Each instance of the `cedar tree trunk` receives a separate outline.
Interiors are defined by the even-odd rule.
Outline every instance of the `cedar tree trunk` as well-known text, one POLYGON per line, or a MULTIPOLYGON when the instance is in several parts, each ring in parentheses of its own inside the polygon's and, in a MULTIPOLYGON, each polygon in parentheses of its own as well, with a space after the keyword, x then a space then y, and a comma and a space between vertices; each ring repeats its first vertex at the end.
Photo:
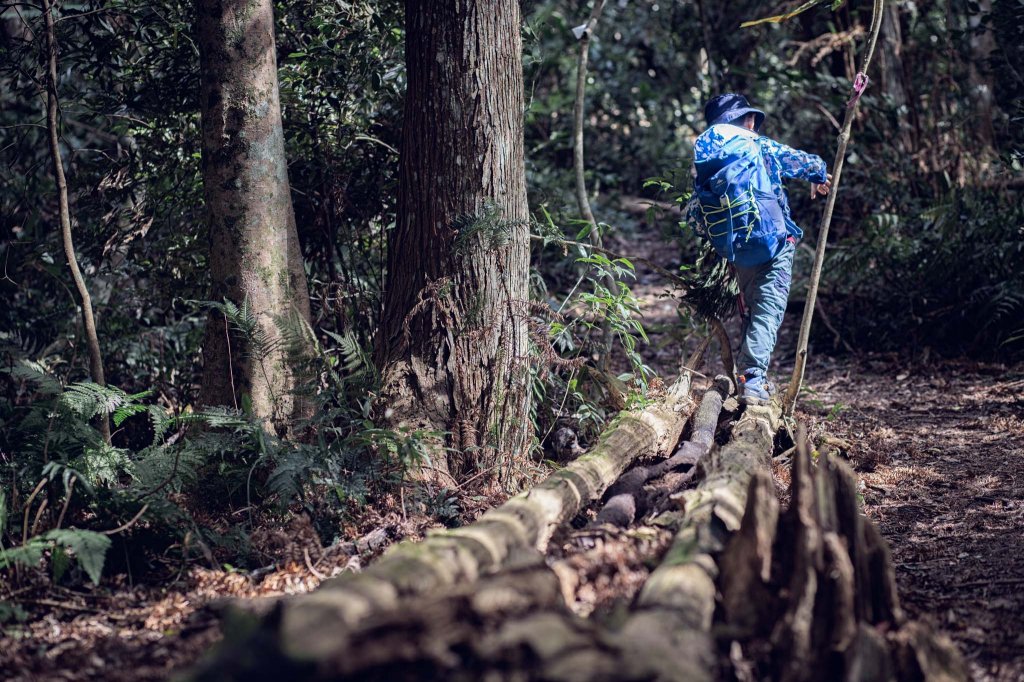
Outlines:
POLYGON ((309 319, 309 301, 290 194, 278 88, 272 0, 198 0, 198 22, 202 83, 201 97, 203 173, 209 224, 212 298, 247 305, 253 325, 248 333, 239 333, 219 311, 211 314, 204 342, 204 370, 201 400, 205 404, 241 407, 248 395, 253 415, 282 431, 291 419, 303 415, 304 409, 293 393, 298 376, 288 359, 295 346, 282 339, 282 330, 298 331, 309 319))
POLYGON ((377 350, 383 368, 385 415, 390 427, 446 432, 447 455, 440 447, 433 448, 429 470, 447 480, 491 466, 496 473, 507 473, 512 463, 526 456, 529 434, 527 291, 529 244, 523 149, 523 79, 521 59, 520 10, 517 0, 456 0, 444 3, 406 0, 408 86, 400 164, 399 218, 388 244, 388 283, 377 350))

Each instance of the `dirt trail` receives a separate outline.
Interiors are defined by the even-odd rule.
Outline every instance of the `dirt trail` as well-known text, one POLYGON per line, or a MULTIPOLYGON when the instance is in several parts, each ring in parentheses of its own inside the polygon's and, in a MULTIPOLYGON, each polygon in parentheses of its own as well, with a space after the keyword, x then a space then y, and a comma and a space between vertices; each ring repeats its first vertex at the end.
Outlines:
POLYGON ((811 373, 809 387, 816 392, 804 400, 802 412, 816 434, 826 434, 844 441, 839 448, 853 462, 861 479, 866 513, 876 522, 892 547, 901 598, 911 617, 928 619, 955 638, 969 662, 975 680, 1024 680, 1024 367, 1009 368, 965 362, 948 362, 908 371, 900 363, 877 360, 818 363, 811 373))

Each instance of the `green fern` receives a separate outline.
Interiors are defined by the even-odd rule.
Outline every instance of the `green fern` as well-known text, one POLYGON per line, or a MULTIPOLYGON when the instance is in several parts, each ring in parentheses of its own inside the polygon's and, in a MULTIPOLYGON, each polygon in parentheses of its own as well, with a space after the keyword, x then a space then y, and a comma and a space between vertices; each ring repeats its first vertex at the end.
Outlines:
POLYGON ((43 558, 46 551, 50 550, 55 561, 67 556, 57 550, 70 550, 74 557, 93 583, 98 584, 101 577, 107 551, 111 544, 110 538, 101 533, 75 528, 68 529, 56 529, 30 539, 23 545, 8 549, 0 549, 0 569, 8 569, 17 564, 30 567, 37 566, 43 558))
POLYGON ((372 361, 369 355, 362 347, 353 331, 347 331, 343 336, 325 329, 325 334, 338 343, 338 350, 340 354, 342 368, 349 377, 355 375, 372 367, 372 361))
POLYGON ((145 391, 130 395, 118 388, 111 386, 103 386, 90 382, 77 382, 66 387, 60 399, 61 406, 73 412, 83 419, 89 420, 99 415, 113 415, 115 424, 119 426, 130 416, 145 411, 146 407, 136 402, 149 396, 152 391, 145 391))
POLYGON ((256 362, 262 362, 282 348, 282 340, 273 336, 267 326, 260 324, 257 313, 253 310, 247 298, 243 299, 241 307, 225 297, 224 302, 205 301, 201 302, 203 306, 216 310, 222 313, 227 320, 230 326, 245 342, 241 351, 244 356, 256 362))
POLYGON ((37 362, 22 358, 11 367, 1 368, 0 372, 7 373, 16 381, 23 381, 35 387, 40 397, 55 397, 63 391, 60 382, 47 371, 44 366, 37 362))

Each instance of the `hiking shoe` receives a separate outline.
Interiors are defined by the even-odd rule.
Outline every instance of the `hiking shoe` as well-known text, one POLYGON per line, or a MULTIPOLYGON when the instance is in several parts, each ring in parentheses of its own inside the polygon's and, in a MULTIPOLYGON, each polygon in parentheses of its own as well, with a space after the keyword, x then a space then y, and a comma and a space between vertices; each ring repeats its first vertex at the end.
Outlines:
POLYGON ((744 405, 767 405, 775 393, 775 385, 769 382, 762 376, 744 376, 739 377, 740 383, 740 391, 739 402, 744 405))

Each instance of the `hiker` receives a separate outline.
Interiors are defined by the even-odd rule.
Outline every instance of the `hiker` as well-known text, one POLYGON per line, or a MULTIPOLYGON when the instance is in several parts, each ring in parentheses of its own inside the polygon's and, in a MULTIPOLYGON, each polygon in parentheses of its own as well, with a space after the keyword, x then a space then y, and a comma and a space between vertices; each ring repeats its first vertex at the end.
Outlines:
POLYGON ((811 182, 811 197, 829 194, 832 178, 822 157, 793 149, 758 133, 766 114, 750 106, 745 96, 727 92, 711 99, 703 110, 708 127, 694 143, 695 192, 686 209, 686 220, 699 236, 710 241, 716 252, 734 266, 739 288, 743 339, 737 365, 741 404, 766 405, 775 391, 766 374, 787 304, 796 245, 804 232, 792 221, 783 178, 797 178, 811 182))

